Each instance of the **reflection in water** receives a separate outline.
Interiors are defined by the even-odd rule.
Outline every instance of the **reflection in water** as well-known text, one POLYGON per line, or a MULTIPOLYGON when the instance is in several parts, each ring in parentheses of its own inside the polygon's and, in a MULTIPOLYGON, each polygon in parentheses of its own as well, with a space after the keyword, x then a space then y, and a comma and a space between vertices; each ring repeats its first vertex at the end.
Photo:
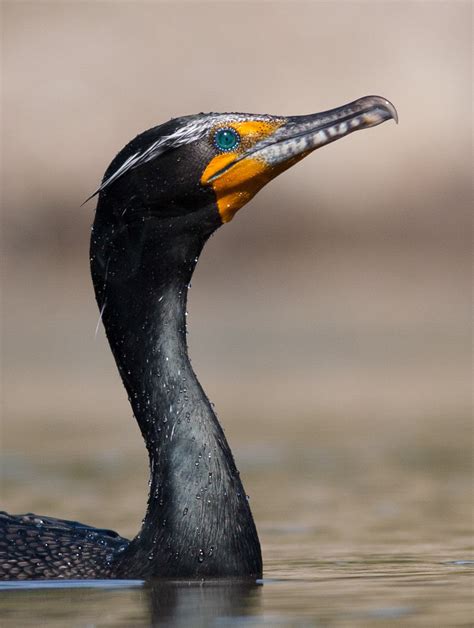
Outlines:
POLYGON ((106 580, 88 581, 51 581, 28 581, 6 582, 0 584, 0 625, 4 628, 10 627, 46 625, 50 627, 70 625, 79 626, 101 626, 105 625, 142 626, 205 627, 230 623, 239 624, 239 620, 260 615, 262 585, 254 582, 228 581, 185 582, 157 580, 153 582, 106 580))
POLYGON ((221 620, 257 614, 259 605, 261 585, 251 582, 231 582, 225 581, 191 582, 187 583, 177 582, 156 581, 146 585, 146 589, 151 605, 151 626, 196 627, 206 627, 214 625, 221 620))

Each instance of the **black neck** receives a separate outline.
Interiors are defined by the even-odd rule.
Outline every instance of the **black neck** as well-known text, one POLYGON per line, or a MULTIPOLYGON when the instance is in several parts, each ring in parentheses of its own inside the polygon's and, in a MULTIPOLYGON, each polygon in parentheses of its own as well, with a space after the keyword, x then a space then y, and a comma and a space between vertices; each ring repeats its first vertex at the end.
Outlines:
POLYGON ((91 244, 92 274, 98 302, 109 342, 149 453, 151 478, 147 512, 140 533, 131 543, 121 559, 124 573, 135 573, 140 577, 154 576, 185 577, 260 576, 262 567, 259 542, 247 498, 230 450, 216 416, 193 371, 189 360, 186 339, 186 306, 188 286, 201 250, 216 225, 203 223, 202 229, 191 231, 174 219, 173 227, 166 221, 151 218, 145 222, 133 223, 112 228, 96 219, 91 244))

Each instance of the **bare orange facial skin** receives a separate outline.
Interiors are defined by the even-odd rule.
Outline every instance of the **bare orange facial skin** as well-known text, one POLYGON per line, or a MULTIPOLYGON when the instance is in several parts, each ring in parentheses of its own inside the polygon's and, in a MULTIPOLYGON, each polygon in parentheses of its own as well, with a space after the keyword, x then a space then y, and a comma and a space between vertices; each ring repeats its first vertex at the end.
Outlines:
MULTIPOLYGON (((223 222, 229 222, 238 210, 244 205, 267 183, 276 175, 275 169, 271 167, 263 160, 249 156, 239 161, 216 179, 210 182, 215 192, 219 212, 223 222)), ((228 152, 218 155, 211 160, 202 174, 201 183, 206 185, 212 177, 223 169, 252 147, 256 143, 275 132, 284 122, 277 121, 249 121, 232 123, 224 125, 233 127, 239 134, 241 141, 235 152, 228 152)))

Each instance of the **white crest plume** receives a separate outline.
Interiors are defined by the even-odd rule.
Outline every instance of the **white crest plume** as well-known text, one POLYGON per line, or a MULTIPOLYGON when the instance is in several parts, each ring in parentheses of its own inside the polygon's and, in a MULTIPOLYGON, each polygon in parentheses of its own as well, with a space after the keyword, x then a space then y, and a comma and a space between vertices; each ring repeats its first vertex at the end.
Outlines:
POLYGON ((139 150, 130 156, 104 180, 96 191, 84 201, 83 205, 127 172, 141 165, 154 159, 168 150, 202 139, 215 125, 222 124, 227 122, 247 120, 249 118, 265 120, 271 117, 264 115, 257 116, 250 114, 227 113, 223 114, 210 113, 187 116, 180 119, 181 123, 177 129, 168 135, 163 135, 147 147, 139 150))

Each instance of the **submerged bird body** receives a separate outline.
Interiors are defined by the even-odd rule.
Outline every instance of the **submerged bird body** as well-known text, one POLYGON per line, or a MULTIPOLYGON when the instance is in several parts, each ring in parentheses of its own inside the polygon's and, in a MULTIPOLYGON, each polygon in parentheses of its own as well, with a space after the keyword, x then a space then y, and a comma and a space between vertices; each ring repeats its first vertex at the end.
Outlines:
POLYGON ((186 304, 188 287, 200 253, 210 235, 233 216, 264 184, 317 148, 353 131, 397 117, 392 104, 379 97, 368 97, 329 112, 290 118, 244 114, 202 114, 173 120, 139 135, 116 156, 106 173, 101 186, 91 240, 91 272, 101 316, 114 357, 147 448, 150 462, 150 489, 146 514, 140 532, 131 542, 111 532, 72 522, 30 515, 0 515, 0 579, 72 578, 140 578, 159 577, 182 578, 259 578, 263 572, 260 545, 244 488, 220 424, 191 367, 186 344, 186 304))

